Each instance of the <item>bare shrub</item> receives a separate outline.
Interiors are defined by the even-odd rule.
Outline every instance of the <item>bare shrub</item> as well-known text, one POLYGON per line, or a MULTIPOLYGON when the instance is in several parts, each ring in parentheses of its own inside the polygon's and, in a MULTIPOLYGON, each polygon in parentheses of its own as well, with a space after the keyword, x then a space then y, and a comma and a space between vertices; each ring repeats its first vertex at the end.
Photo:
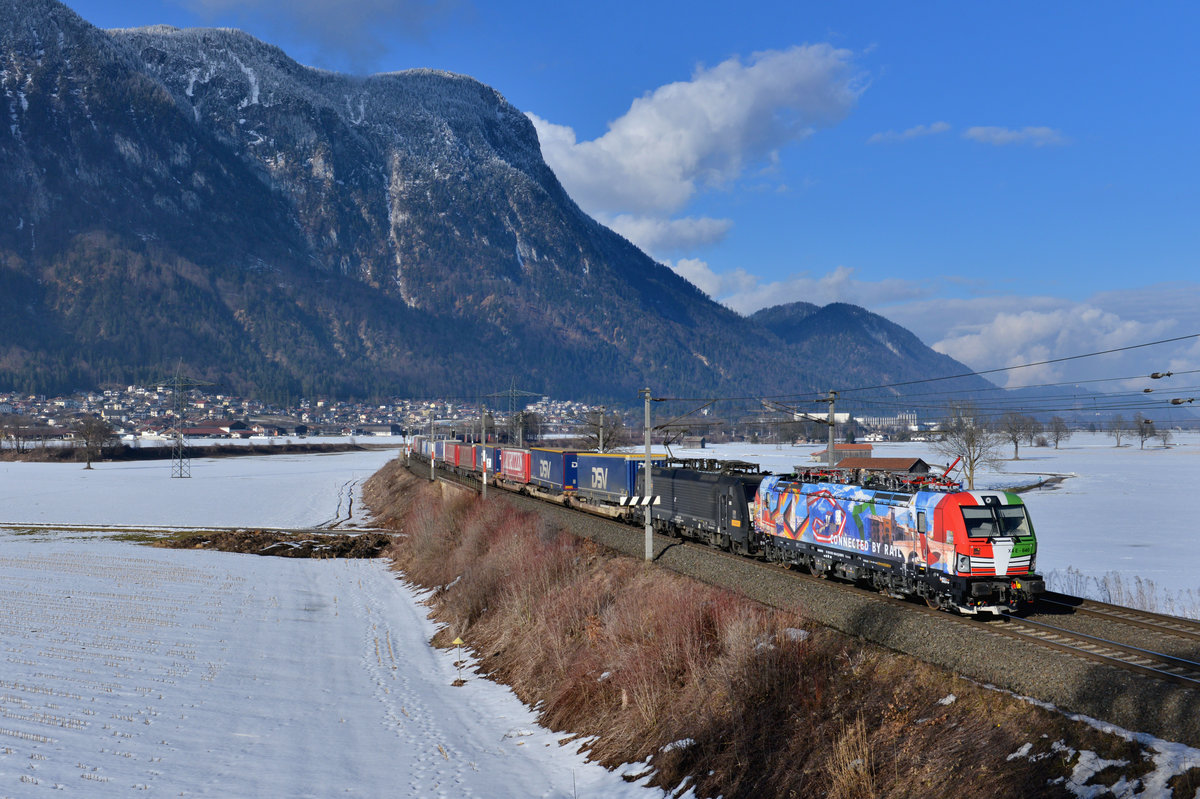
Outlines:
POLYGON ((406 537, 393 551, 393 556, 400 559, 406 572, 415 582, 432 587, 444 585, 455 577, 452 567, 445 556, 454 537, 454 527, 439 498, 422 486, 420 492, 408 509, 403 526, 406 537))

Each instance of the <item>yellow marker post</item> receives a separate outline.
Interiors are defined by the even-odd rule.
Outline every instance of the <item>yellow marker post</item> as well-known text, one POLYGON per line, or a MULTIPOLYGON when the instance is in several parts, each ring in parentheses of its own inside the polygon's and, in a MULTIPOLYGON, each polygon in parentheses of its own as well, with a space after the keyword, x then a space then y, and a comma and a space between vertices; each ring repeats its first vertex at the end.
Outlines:
POLYGON ((455 686, 460 686, 464 684, 464 682, 461 677, 462 662, 461 653, 461 647, 465 643, 459 636, 451 643, 458 647, 458 656, 455 663, 458 670, 458 677, 455 682, 455 686))

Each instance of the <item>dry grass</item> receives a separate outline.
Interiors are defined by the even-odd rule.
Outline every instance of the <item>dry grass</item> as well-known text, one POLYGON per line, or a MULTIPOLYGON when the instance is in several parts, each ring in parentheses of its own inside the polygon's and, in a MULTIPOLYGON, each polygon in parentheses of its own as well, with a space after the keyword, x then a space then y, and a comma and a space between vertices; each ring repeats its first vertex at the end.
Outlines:
POLYGON ((878 791, 872 759, 874 754, 871 748, 867 728, 860 713, 853 724, 843 726, 842 733, 834 744, 830 767, 830 784, 827 799, 861 799, 878 796, 878 791))
POLYGON ((1127 576, 1113 570, 1100 576, 1092 576, 1070 567, 1060 570, 1054 570, 1046 575, 1048 587, 1062 593, 1126 607, 1196 619, 1200 619, 1200 591, 1189 589, 1174 591, 1163 588, 1150 579, 1137 576, 1127 576))
POLYGON ((506 683, 539 712, 541 723, 553 729, 590 737, 589 755, 607 765, 648 761, 651 783, 670 789, 686 785, 699 796, 763 796, 924 797, 937 792, 996 797, 1069 796, 1065 786, 1050 781, 1070 775, 1073 757, 1053 747, 1056 740, 1116 758, 1121 742, 998 693, 987 691, 926 665, 813 626, 796 614, 773 611, 746 599, 598 549, 594 544, 546 527, 540 516, 519 512, 501 498, 483 502, 469 495, 449 494, 399 468, 384 470, 368 484, 368 499, 406 492, 375 516, 388 517, 405 532, 392 553, 397 566, 413 583, 436 590, 430 606, 445 626, 433 643, 445 645, 460 635, 477 653, 480 671, 506 683), (1030 743, 1026 756, 1008 757, 1030 743))

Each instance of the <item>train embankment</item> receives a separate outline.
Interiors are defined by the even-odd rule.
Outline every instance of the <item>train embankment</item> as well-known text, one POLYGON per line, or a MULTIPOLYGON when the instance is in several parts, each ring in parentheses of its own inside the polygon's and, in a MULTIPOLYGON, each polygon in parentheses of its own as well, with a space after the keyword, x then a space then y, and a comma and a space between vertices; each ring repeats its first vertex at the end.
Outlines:
MULTIPOLYGON (((390 553, 406 580, 430 591, 430 611, 443 625, 433 644, 445 647, 459 637, 475 652, 475 669, 507 684, 538 713, 540 722, 585 746, 591 757, 609 766, 641 762, 658 786, 690 786, 698 796, 926 797, 933 790, 997 797, 1108 795, 1104 786, 1152 782, 1190 797, 1200 785, 1200 768, 1163 757, 1155 743, 1130 741, 931 664, 812 621, 830 610, 806 606, 823 600, 755 601, 747 591, 719 587, 717 574, 693 580, 665 568, 682 549, 659 541, 654 567, 620 553, 614 525, 494 493, 487 501, 445 484, 415 476, 395 460, 366 483, 365 497, 379 523, 399 533, 390 553)), ((863 630, 887 624, 887 610, 849 620, 863 630)), ((640 530, 625 530, 634 551, 641 547, 640 530)), ((731 561, 709 558, 715 571, 735 569, 731 561)), ((988 658, 991 652, 979 650, 964 657, 988 658)))

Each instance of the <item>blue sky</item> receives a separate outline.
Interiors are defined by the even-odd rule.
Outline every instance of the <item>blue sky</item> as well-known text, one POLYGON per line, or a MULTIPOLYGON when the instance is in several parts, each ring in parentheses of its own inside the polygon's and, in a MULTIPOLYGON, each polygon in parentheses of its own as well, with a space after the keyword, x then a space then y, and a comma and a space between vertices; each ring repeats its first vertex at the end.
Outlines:
MULTIPOLYGON (((237 27, 279 46, 303 64, 359 73, 428 67, 468 74, 492 86, 535 121, 547 160, 580 205, 740 313, 792 300, 857 303, 913 330, 927 343, 980 370, 1109 349, 1200 332, 1200 158, 1197 154, 1200 6, 1188 3, 807 3, 749 0, 736 10, 711 2, 571 4, 358 0, 130 0, 120 3, 79 0, 67 4, 100 28, 158 24, 237 27)), ((1010 373, 1012 385, 1200 368, 1200 343, 1191 341, 1010 373)))

